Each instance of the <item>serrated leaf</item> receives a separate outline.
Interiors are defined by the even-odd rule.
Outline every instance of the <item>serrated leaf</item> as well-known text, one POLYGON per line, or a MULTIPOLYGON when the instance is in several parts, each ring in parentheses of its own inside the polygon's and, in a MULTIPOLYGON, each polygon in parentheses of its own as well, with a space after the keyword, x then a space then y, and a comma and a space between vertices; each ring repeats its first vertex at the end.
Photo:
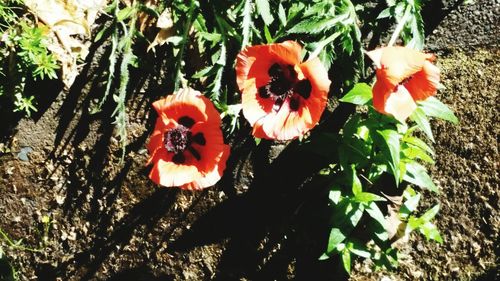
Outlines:
POLYGON ((426 115, 422 108, 418 107, 417 107, 412 114, 411 116, 410 114, 410 119, 415 122, 418 126, 426 135, 433 143, 434 139, 429 120, 426 115))
POLYGON ((452 122, 452 123, 456 124, 458 123, 458 119, 454 114, 452 110, 446 105, 434 97, 430 97, 425 100, 417 102, 417 104, 423 111, 427 116, 433 117, 441 119, 452 122))
POLYGON ((216 42, 220 42, 222 38, 222 35, 217 33, 201 32, 199 32, 198 35, 203 38, 207 40, 207 41, 216 42))
POLYGON ((327 253, 329 253, 333 252, 336 248, 338 244, 344 241, 346 237, 339 228, 332 228, 330 232, 329 238, 328 240, 327 253))
POLYGON ((280 2, 278 9, 278 17, 283 27, 287 25, 287 19, 285 11, 281 3, 280 2))
POLYGON ((423 166, 415 162, 411 162, 406 164, 406 173, 403 179, 406 181, 419 186, 423 188, 427 188, 431 191, 438 193, 439 191, 428 174, 424 166, 423 166))
POLYGON ((368 103, 372 98, 373 97, 372 90, 372 89, 368 84, 364 83, 358 83, 354 85, 354 87, 345 95, 339 101, 346 102, 358 105, 364 105, 368 103))
POLYGON ((420 9, 415 6, 415 10, 414 8, 413 11, 412 15, 407 22, 407 23, 406 27, 410 29, 411 35, 411 39, 406 45, 410 48, 417 50, 422 50, 424 46, 425 35, 424 31, 424 27, 422 18, 420 14, 420 9))
POLYGON ((345 20, 350 16, 347 14, 342 14, 333 18, 325 18, 317 16, 310 17, 300 22, 287 31, 290 34, 317 34, 324 31, 332 28, 336 25, 345 20))
POLYGON ((208 66, 199 71, 194 74, 193 74, 192 78, 197 79, 207 76, 208 76, 215 71, 213 66, 208 66))
POLYGON ((266 26, 270 25, 273 22, 274 18, 271 13, 270 10, 269 1, 267 0, 257 0, 255 1, 256 7, 258 12, 262 18, 266 26))

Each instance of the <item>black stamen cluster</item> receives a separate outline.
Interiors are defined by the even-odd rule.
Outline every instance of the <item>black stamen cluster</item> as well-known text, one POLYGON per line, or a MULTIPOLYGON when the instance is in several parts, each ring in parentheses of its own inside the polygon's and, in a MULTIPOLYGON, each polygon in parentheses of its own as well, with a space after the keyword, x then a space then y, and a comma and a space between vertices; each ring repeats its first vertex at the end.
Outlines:
POLYGON ((206 145, 206 140, 202 132, 198 133, 193 136, 190 129, 195 123, 193 119, 187 116, 184 116, 178 119, 178 126, 165 132, 164 137, 164 145, 168 152, 175 153, 172 159, 175 164, 180 164, 185 162, 185 158, 184 151, 189 151, 197 160, 201 160, 201 154, 191 145, 194 143, 201 145, 206 145))
POLYGON ((309 98, 312 87, 309 80, 297 80, 297 75, 294 69, 290 64, 285 67, 275 62, 269 69, 268 72, 270 79, 268 83, 258 89, 259 95, 262 98, 272 98, 274 102, 273 110, 278 111, 281 107, 286 98, 290 98, 290 109, 294 111, 299 109, 300 99, 293 94, 296 93, 305 99, 309 98))

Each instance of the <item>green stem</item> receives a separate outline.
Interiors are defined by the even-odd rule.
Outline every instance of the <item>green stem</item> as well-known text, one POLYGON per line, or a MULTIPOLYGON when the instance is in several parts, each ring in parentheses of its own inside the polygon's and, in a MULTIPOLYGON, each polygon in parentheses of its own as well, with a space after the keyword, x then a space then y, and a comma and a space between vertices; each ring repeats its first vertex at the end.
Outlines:
POLYGON ((180 75, 181 77, 181 67, 184 54, 186 46, 188 40, 189 32, 191 28, 193 21, 194 10, 196 5, 196 1, 195 0, 191 0, 187 17, 186 24, 185 22, 182 38, 182 40, 179 52, 178 51, 177 62, 176 67, 174 75, 174 92, 175 92, 179 89, 179 85, 181 82, 180 75))
POLYGON ((336 32, 324 40, 323 40, 320 42, 318 47, 313 51, 309 57, 309 58, 313 58, 318 56, 325 46, 326 46, 335 40, 341 34, 340 32, 336 32))
POLYGON ((407 5, 403 16, 400 21, 399 21, 397 26, 393 33, 387 46, 389 47, 393 45, 395 45, 394 44, 399 36, 409 18, 411 14, 412 7, 411 5, 407 5))
POLYGON ((21 250, 33 252, 41 252, 41 249, 35 249, 31 248, 16 244, 15 242, 11 240, 5 232, 0 228, 0 238, 4 240, 10 247, 21 250))

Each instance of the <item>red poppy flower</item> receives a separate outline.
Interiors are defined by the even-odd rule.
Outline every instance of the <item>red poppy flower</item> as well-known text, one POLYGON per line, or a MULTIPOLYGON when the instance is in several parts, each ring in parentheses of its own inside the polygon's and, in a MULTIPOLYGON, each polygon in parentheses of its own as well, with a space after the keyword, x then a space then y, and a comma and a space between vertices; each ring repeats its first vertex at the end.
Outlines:
POLYGON ((317 57, 302 63, 301 58, 302 47, 294 41, 287 41, 282 43, 248 47, 238 54, 236 68, 238 86, 242 94, 242 103, 243 113, 245 117, 253 127, 253 136, 260 138, 287 140, 292 139, 304 134, 317 124, 326 105, 330 82, 327 71, 317 57))
POLYGON ((387 47, 381 48, 368 52, 368 56, 373 60, 376 66, 376 74, 377 80, 373 88, 373 104, 376 110, 384 114, 390 114, 402 122, 416 109, 416 101, 424 100, 428 97, 436 94, 440 78, 440 72, 438 68, 431 63, 436 58, 431 54, 426 54, 409 48, 397 46, 399 47, 387 47))
POLYGON ((154 163, 149 176, 155 183, 165 186, 177 186, 183 189, 197 190, 214 185, 220 179, 225 168, 230 149, 228 145, 224 145, 222 133, 220 128, 221 120, 218 112, 210 101, 199 92, 192 89, 184 89, 179 92, 152 103, 159 116, 156 122, 155 128, 147 147, 150 154, 148 165, 154 163))

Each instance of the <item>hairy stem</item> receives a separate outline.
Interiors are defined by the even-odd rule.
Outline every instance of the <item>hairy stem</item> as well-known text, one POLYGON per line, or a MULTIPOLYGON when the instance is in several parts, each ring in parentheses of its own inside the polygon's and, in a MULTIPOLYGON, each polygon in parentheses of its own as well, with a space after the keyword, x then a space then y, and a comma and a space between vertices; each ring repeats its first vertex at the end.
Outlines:
POLYGON ((389 47, 393 45, 396 41, 407 22, 411 14, 412 7, 411 5, 407 5, 403 16, 400 21, 399 21, 397 26, 393 33, 387 46, 389 47))
POLYGON ((196 4, 196 0, 191 0, 188 13, 186 22, 185 23, 183 32, 181 45, 177 56, 177 61, 176 68, 174 74, 174 92, 178 90, 179 89, 179 85, 181 82, 181 70, 182 62, 184 54, 188 39, 189 33, 190 30, 193 22, 193 17, 196 4))

